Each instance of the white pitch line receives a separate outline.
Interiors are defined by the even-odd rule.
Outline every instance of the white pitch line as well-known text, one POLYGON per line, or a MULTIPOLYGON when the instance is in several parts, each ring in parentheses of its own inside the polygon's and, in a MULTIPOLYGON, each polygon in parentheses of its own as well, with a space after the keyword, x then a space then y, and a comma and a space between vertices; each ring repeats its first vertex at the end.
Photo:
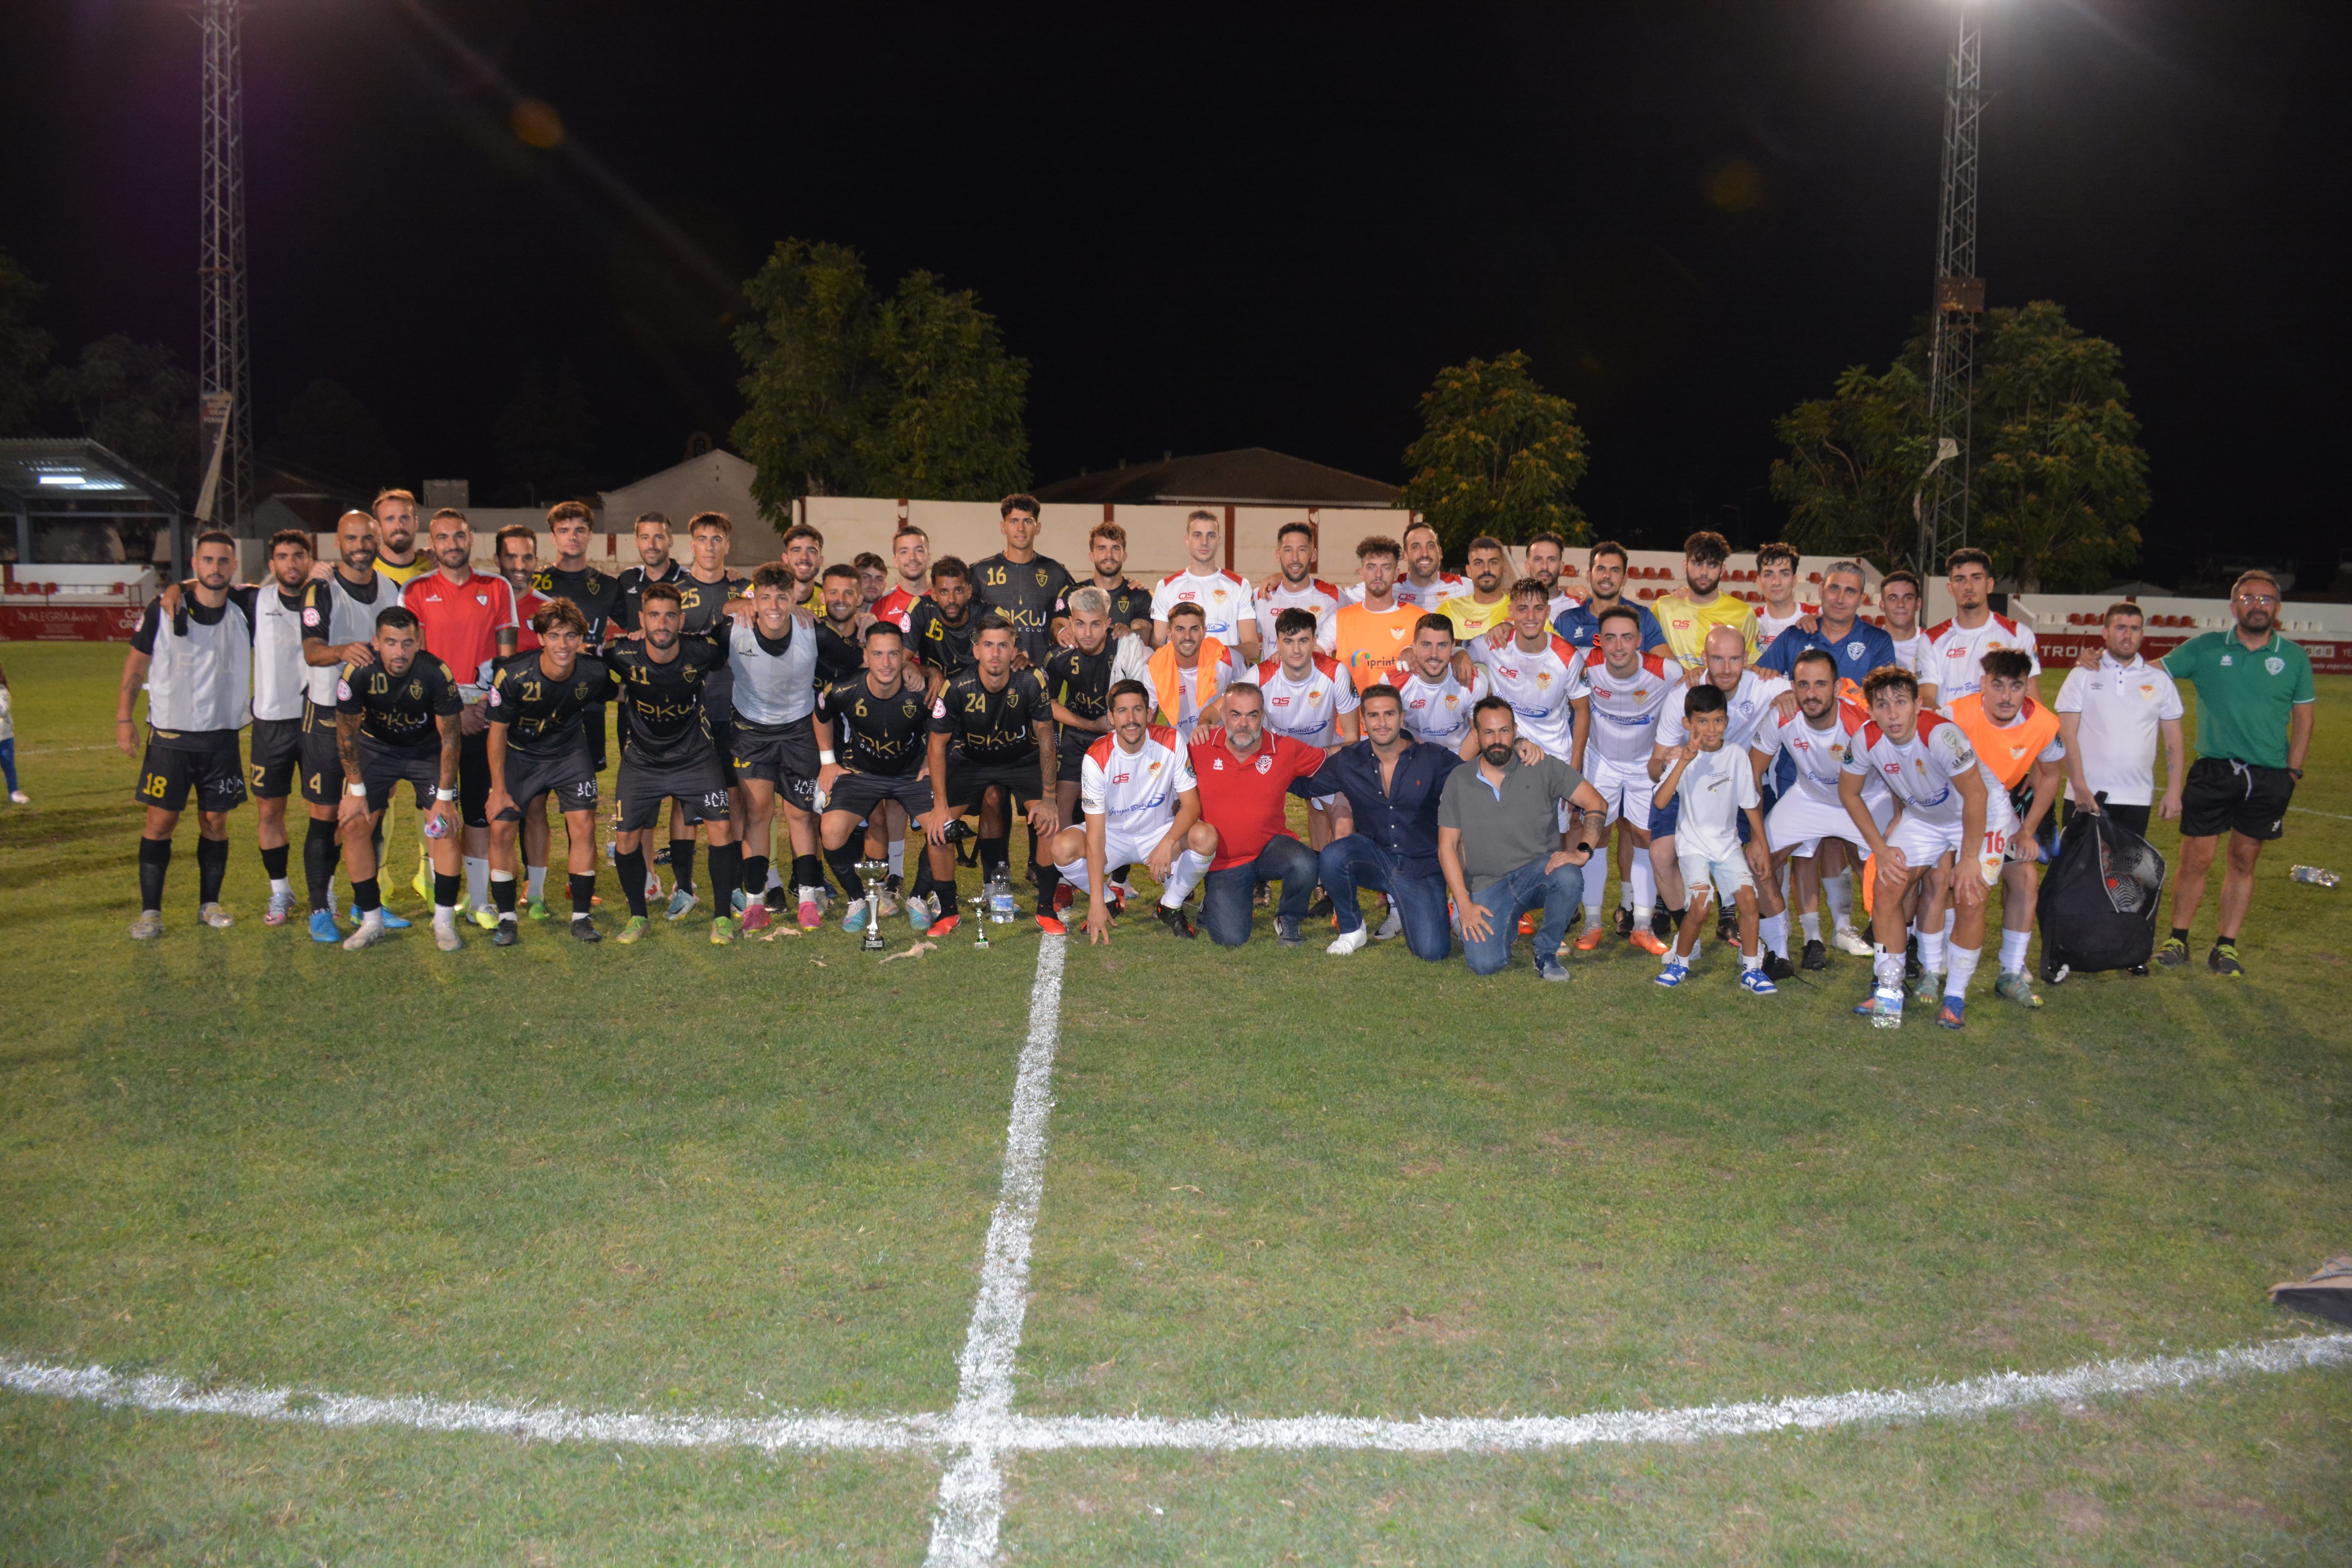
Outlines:
POLYGON ((694 1415, 607 1414, 413 1397, 390 1399, 242 1385, 206 1387, 160 1375, 126 1376, 100 1367, 68 1367, 14 1359, 0 1360, 0 1387, 22 1394, 163 1413, 210 1415, 333 1428, 376 1426, 520 1436, 542 1441, 673 1447, 745 1447, 772 1450, 928 1451, 963 1447, 1002 1452, 1125 1449, 1237 1451, 1373 1450, 1405 1453, 1534 1451, 1601 1444, 1682 1444, 1774 1433, 1956 1418, 2034 1405, 2182 1388, 2240 1377, 2352 1365, 2352 1332, 2289 1338, 2202 1353, 2088 1363, 2050 1373, 2004 1373, 1910 1390, 1866 1391, 1752 1403, 1559 1416, 1393 1420, 1327 1415, 1286 1418, 1025 1417, 1006 1414, 974 1417, 961 1426, 937 1414, 864 1416, 794 1411, 759 1418, 694 1415))
POLYGON ((0 1385, 15 1393, 162 1413, 226 1415, 261 1421, 339 1428, 389 1426, 432 1432, 496 1434, 549 1442, 579 1442, 666 1447, 747 1447, 767 1449, 846 1449, 863 1451, 921 1448, 938 1445, 939 1416, 855 1416, 822 1412, 787 1412, 762 1417, 580 1412, 559 1406, 512 1406, 416 1397, 383 1398, 248 1385, 205 1386, 163 1375, 125 1376, 102 1367, 69 1367, 0 1359, 0 1385))
POLYGON ((2352 821, 2352 816, 2318 810, 2307 807, 2290 805, 2288 809, 2292 811, 2330 818, 2335 820, 2352 821))
POLYGON ((1031 1244, 1043 1193, 1043 1173, 1066 937, 1043 937, 1031 998, 1028 1034, 1020 1057, 1008 1129, 1000 1192, 985 1242, 979 1290, 961 1361, 958 1398, 947 1422, 948 1434, 964 1448, 941 1477, 926 1568, 980 1568, 994 1560, 1003 1518, 1003 1476, 996 1461, 997 1434, 1010 1419, 1014 1366, 1025 1313, 1031 1244))

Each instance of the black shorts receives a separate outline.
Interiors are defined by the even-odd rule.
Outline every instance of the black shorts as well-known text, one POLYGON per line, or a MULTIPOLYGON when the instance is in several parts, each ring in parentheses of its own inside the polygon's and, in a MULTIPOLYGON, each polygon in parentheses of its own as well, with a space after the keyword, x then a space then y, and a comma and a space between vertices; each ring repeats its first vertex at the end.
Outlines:
POLYGON ((738 720, 730 726, 731 732, 730 773, 735 781, 758 780, 774 784, 789 795, 794 782, 806 782, 812 788, 820 770, 820 752, 807 721, 779 726, 762 726, 738 720))
POLYGON ((307 700, 299 734, 302 799, 313 805, 339 806, 345 783, 339 748, 336 710, 331 707, 320 708, 307 700))
POLYGON ((247 773, 250 794, 257 799, 282 799, 290 795, 302 757, 302 721, 301 718, 280 720, 255 719, 250 730, 247 773))
POLYGON ((950 810, 959 816, 980 808, 984 793, 991 787, 1002 787, 1006 793, 1008 814, 1017 814, 1027 804, 1043 796, 1042 771, 1039 760, 1034 755, 1024 760, 996 762, 967 759, 950 752, 946 790, 950 810))
POLYGON ((247 797, 247 786, 235 731, 218 731, 218 742, 180 747, 163 742, 151 731, 135 795, 142 804, 177 813, 184 809, 193 788, 199 812, 225 812, 243 803, 247 797))
POLYGON ((2283 837, 2284 816, 2296 782, 2286 769, 2264 767, 2216 757, 2200 757, 2190 765, 2183 787, 2180 828, 2183 837, 2217 837, 2227 831, 2264 842, 2283 837))
POLYGON ((463 825, 471 827, 488 827, 487 805, 490 784, 487 733, 462 735, 459 760, 458 806, 463 825))
POLYGON ((356 742, 362 780, 367 789, 366 803, 370 814, 383 813, 390 805, 399 784, 404 781, 414 786, 416 807, 421 816, 434 810, 440 775, 441 752, 437 731, 431 732, 432 744, 422 750, 383 747, 362 734, 356 742))
POLYGON ((722 778, 731 785, 736 780, 734 755, 736 727, 732 720, 706 716, 706 723, 711 736, 713 758, 722 778))
POLYGON ((670 822, 674 837, 681 826, 727 818, 730 810, 726 779, 711 757, 679 763, 648 763, 625 751, 622 759, 617 787, 621 804, 618 826, 621 831, 643 831, 656 826, 665 799, 677 802, 670 822))
POLYGON ((1080 731, 1064 732, 1059 738, 1057 748, 1057 782, 1075 784, 1079 782, 1085 755, 1093 743, 1102 738, 1102 734, 1080 731))
POLYGON ((499 815, 499 821, 520 821, 535 798, 543 794, 553 795, 559 812, 593 810, 598 803, 597 777, 584 747, 562 755, 541 756, 509 748, 506 755, 506 782, 511 805, 499 815))
POLYGON ((826 812, 848 812, 866 821, 885 802, 898 802, 913 816, 919 816, 933 809, 934 798, 929 781, 918 773, 894 775, 845 772, 838 777, 826 805, 826 812))

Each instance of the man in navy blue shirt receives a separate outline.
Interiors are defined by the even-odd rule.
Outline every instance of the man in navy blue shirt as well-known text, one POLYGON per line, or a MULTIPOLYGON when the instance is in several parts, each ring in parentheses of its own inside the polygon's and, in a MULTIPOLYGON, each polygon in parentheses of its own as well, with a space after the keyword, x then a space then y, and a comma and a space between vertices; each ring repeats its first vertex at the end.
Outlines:
POLYGON ((1781 632, 1755 661, 1755 668, 1791 676, 1797 657, 1816 647, 1832 654, 1842 679, 1858 687, 1872 669, 1899 662, 1890 634, 1857 618, 1865 585, 1863 569, 1856 562, 1840 561, 1824 574, 1820 615, 1802 617, 1781 632))
POLYGON ((1309 780, 1292 786, 1297 794, 1310 782, 1315 795, 1343 794, 1352 808, 1355 831, 1327 845, 1318 854, 1320 882, 1335 906, 1340 934, 1326 950, 1336 956, 1352 953, 1367 944, 1370 935, 1356 903, 1360 885, 1387 892, 1399 913, 1407 947, 1418 958, 1437 963, 1449 957, 1453 939, 1446 909, 1446 887, 1437 855, 1438 812, 1444 782, 1462 759, 1447 748, 1414 741, 1402 729, 1401 700, 1392 686, 1375 684, 1363 692, 1360 714, 1365 739, 1337 750, 1309 780))
POLYGON ((1636 614, 1642 637, 1642 651, 1645 653, 1665 649, 1668 644, 1662 626, 1649 608, 1623 600, 1622 588, 1628 567, 1628 556, 1623 545, 1607 540, 1592 546, 1588 558, 1587 577, 1590 592, 1587 599, 1560 612, 1552 624, 1559 636, 1580 650, 1588 651, 1593 647, 1601 614, 1622 603, 1636 614))

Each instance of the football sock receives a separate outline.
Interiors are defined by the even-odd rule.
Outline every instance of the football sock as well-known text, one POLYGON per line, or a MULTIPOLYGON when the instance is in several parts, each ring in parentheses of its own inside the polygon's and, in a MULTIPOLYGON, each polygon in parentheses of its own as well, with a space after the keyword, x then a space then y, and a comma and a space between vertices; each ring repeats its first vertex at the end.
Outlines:
POLYGON ((1822 878, 1822 895, 1828 905, 1835 928, 1842 930, 1850 928, 1853 894, 1853 882, 1850 874, 1842 872, 1835 876, 1822 878))
POLYGON ((261 848, 260 856, 274 895, 283 895, 290 891, 288 878, 290 847, 289 844, 261 848))
POLYGON ((227 863, 229 847, 226 838, 213 839, 199 837, 196 856, 199 870, 200 903, 218 902, 227 863))
POLYGON ((2189 937, 2189 928, 2184 927, 2176 927, 2171 929, 2171 938, 2186 945, 2189 937))
POLYGON ((824 875, 822 864, 818 857, 813 854, 794 856, 792 871, 793 885, 796 888, 809 888, 822 889, 824 886, 824 875))
POLYGON ((1946 972, 1948 942, 1945 934, 1939 931, 1935 933, 1923 933, 1920 938, 1920 962, 1924 969, 1929 973, 1940 973, 1946 972))
POLYGON ((488 887, 489 863, 486 857, 464 856, 462 859, 463 878, 467 899, 467 907, 476 909, 487 907, 489 903, 488 887))
MULTIPOLYGON (((769 861, 766 856, 742 853, 740 846, 733 846, 740 857, 740 881, 749 902, 763 902, 767 885, 769 861)), ((730 913, 731 897, 724 902, 729 906, 718 909, 719 914, 730 913)))
POLYGON ((526 896, 530 902, 542 901, 544 895, 544 886, 548 868, 543 864, 526 867, 526 896))
MULTIPOLYGON (((463 884, 462 876, 456 874, 445 874, 436 871, 433 876, 434 919, 436 924, 454 920, 463 884)), ((487 898, 487 868, 485 874, 485 894, 487 898)))
POLYGON ((616 858, 617 873, 633 918, 646 917, 647 913, 646 891, 646 863, 643 848, 619 850, 616 858))
POLYGON ((1041 916, 1052 918, 1055 914, 1055 896, 1062 879, 1057 867, 1050 863, 1043 863, 1036 869, 1037 911, 1041 916))
POLYGON ((1205 874, 1211 863, 1211 858, 1187 848, 1180 851, 1172 859, 1170 875, 1159 902, 1164 908, 1177 908, 1181 906, 1190 891, 1205 874))
POLYGON ((1743 952, 1741 955, 1743 970, 1756 970, 1761 967, 1760 954, 1754 952, 1743 952))
POLYGON ((142 911, 161 911, 165 880, 173 851, 173 841, 169 838, 159 840, 142 837, 140 843, 139 871, 142 911))
POLYGON ((978 862, 983 881, 1002 872, 1009 875, 1009 856, 1010 836, 977 839, 978 862))
POLYGON ((572 919, 576 921, 590 920, 596 885, 596 875, 593 873, 567 873, 572 910, 572 919))
POLYGON ((846 844, 835 848, 827 848, 824 858, 846 896, 853 900, 862 900, 866 896, 864 882, 856 868, 861 851, 846 844))
POLYGON ((670 841, 670 871, 677 889, 690 894, 696 891, 694 864, 696 840, 690 837, 684 838, 673 837, 670 841))
POLYGON ((363 922, 381 923, 382 916, 379 881, 375 877, 352 882, 355 911, 362 917, 363 922))
POLYGON ((495 868, 490 873, 491 900, 502 921, 510 921, 516 919, 517 885, 513 873, 495 868))
POLYGON ((1981 949, 1953 946, 1949 948, 1950 967, 1945 981, 1944 993, 1947 997, 1965 998, 1968 984, 1979 961, 1981 949))
POLYGON ((1821 940, 1821 917, 1817 911, 1808 910, 1800 914, 1800 925, 1804 940, 1809 942, 1821 940))
POLYGON ((2018 973, 2024 969, 2032 933, 2031 930, 2013 931, 2004 929, 2001 933, 1999 963, 2002 973, 2018 973))
POLYGON ((338 851, 336 822, 312 818, 308 823, 303 848, 303 860, 311 909, 315 911, 331 910, 332 903, 332 881, 338 851))
POLYGON ((1593 848, 1584 869, 1585 878, 1582 891, 1582 900, 1586 929, 1591 929, 1599 927, 1608 872, 1608 847, 1605 841, 1593 848))
POLYGON ((1634 910, 1637 928, 1642 924, 1647 911, 1654 908, 1657 900, 1655 869, 1646 851, 1636 849, 1631 871, 1631 901, 1634 910))
POLYGON ((903 877, 907 841, 904 837, 888 839, 887 855, 891 877, 903 877))
POLYGON ((723 846, 715 845, 709 847, 709 877, 714 912, 720 916, 731 915, 733 896, 740 878, 743 858, 740 845, 730 843, 723 846))
POLYGON ((1771 952, 1784 959, 1788 957, 1788 917, 1785 912, 1762 919, 1759 922, 1759 936, 1763 942, 1771 952))

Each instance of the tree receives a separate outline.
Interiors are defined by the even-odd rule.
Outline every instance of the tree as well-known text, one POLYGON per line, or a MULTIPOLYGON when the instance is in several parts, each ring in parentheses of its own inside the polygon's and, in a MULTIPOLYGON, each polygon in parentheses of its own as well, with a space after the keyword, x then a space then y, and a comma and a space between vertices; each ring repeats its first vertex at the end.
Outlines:
POLYGON ((1862 365, 1842 372, 1832 397, 1802 403, 1775 424, 1778 436, 1790 447, 1790 456, 1772 462, 1769 492, 1790 509, 1785 539, 1809 553, 1864 556, 1891 565, 1915 551, 1917 525, 1911 506, 1932 447, 1926 423, 1926 388, 1910 365, 1898 363, 1875 378, 1862 365))
POLYGON ((1994 556, 1997 573, 2028 594, 2048 588, 2096 588, 2137 558, 2141 540, 2136 525, 2150 506, 2147 458, 2119 373, 2121 355, 2116 344, 2071 326, 2058 304, 2043 301, 1990 313, 1990 341, 1979 370, 1970 537, 1994 556))
POLYGON ((1573 404, 1543 390, 1531 376, 1526 353, 1515 350, 1494 360, 1443 369, 1419 405, 1424 430, 1404 455, 1413 471, 1396 504, 1423 512, 1449 551, 1458 553, 1473 537, 1487 532, 1513 543, 1547 530, 1580 543, 1591 532, 1580 511, 1565 500, 1588 467, 1583 431, 1574 423, 1573 404))
POLYGON ((337 382, 322 377, 314 379, 294 398, 279 419, 277 437, 268 446, 273 454, 363 489, 380 485, 402 466, 383 425, 355 395, 337 382))
POLYGON ((736 330, 733 343, 747 370, 739 385, 749 405, 731 431, 735 447, 758 468, 752 489, 764 516, 783 517, 799 494, 858 493, 862 475, 856 447, 880 420, 887 393, 873 347, 878 308, 868 285, 862 258, 849 247, 790 239, 781 242, 744 290, 754 316, 736 330))
POLYGON ((1029 366, 1006 352, 1000 328, 970 290, 949 291, 929 272, 909 273, 888 300, 877 300, 858 253, 845 247, 789 239, 780 244, 745 290, 756 317, 738 329, 733 342, 747 371, 740 384, 749 406, 732 430, 733 444, 759 470, 752 488, 764 515, 780 521, 801 494, 877 494, 991 500, 1028 483, 1025 397, 1029 366))
MULTIPOLYGON (((2149 505, 2146 457, 2119 374, 2120 350, 2070 325, 2060 305, 2040 301, 1989 311, 1979 333, 1970 425, 1969 542, 1992 554, 1997 574, 2026 593, 2058 587, 2096 588, 2136 557, 2140 542, 2136 524, 2149 505)), ((1923 330, 1906 343, 1900 360, 1881 377, 1853 366, 1842 374, 1832 398, 1802 403, 1775 425, 1790 455, 1773 463, 1769 488, 1790 509, 1789 539, 1809 552, 1866 554, 1885 564, 1910 561, 1916 549, 1916 499, 1933 450, 1927 421, 1927 336, 1923 330)), ((1913 563, 1939 572, 1942 563, 1913 563)))
POLYGON ((927 271, 908 274, 875 320, 874 354, 889 394, 883 418, 856 444, 866 492, 952 500, 995 500, 1029 484, 1028 443, 1023 420, 1029 365, 1005 352, 1001 330, 970 290, 949 292, 927 271))
POLYGON ((82 435, 97 441, 162 483, 186 495, 194 489, 200 442, 194 374, 179 366, 167 345, 138 343, 120 333, 87 344, 75 363, 53 368, 47 382, 52 400, 68 406, 82 435))
POLYGON ((593 417, 584 384, 568 361, 549 371, 535 362, 528 366, 511 397, 494 420, 492 433, 500 453, 502 478, 536 506, 543 494, 562 497, 583 493, 593 486, 593 417))
POLYGON ((44 383, 55 341, 32 320, 45 289, 8 253, 0 249, 0 437, 20 437, 38 434, 40 414, 45 398, 44 383))

